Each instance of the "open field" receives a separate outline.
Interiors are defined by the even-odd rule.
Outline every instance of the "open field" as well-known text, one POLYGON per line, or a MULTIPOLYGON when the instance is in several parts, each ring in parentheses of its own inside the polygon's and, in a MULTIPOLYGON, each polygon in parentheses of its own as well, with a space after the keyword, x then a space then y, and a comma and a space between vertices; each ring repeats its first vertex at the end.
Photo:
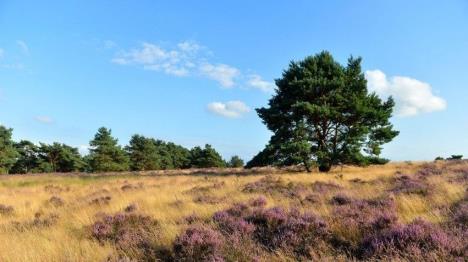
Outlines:
POLYGON ((403 260, 444 260, 467 259, 467 206, 468 161, 440 161, 436 163, 393 163, 382 166, 338 168, 329 173, 285 173, 246 175, 136 175, 126 174, 102 176, 18 175, 0 177, 0 261, 98 261, 115 260, 126 257, 138 260, 190 260, 191 251, 200 256, 194 260, 260 261, 309 260, 367 260, 399 258, 403 260), (412 237, 399 239, 406 231, 416 230, 412 237), (286 213, 285 221, 279 218, 286 213), (242 224, 246 229, 238 229, 242 224), (234 203, 247 203, 241 206, 234 203))

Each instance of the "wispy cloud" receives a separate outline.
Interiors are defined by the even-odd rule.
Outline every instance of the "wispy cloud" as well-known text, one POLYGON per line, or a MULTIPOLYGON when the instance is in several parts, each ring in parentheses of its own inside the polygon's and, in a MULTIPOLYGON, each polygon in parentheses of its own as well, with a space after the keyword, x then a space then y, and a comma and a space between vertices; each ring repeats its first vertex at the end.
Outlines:
POLYGON ((382 71, 378 70, 368 70, 365 74, 368 84, 369 91, 375 91, 380 96, 385 98, 391 96, 395 99, 396 107, 396 113, 400 116, 404 117, 409 116, 414 116, 422 113, 426 113, 443 110, 445 109, 447 105, 446 101, 442 98, 433 94, 431 86, 427 83, 409 77, 395 76, 388 79, 382 71))
POLYGON ((16 42, 17 44, 20 48, 24 54, 29 54, 29 48, 27 44, 23 41, 21 40, 17 40, 16 42))
POLYGON ((54 122, 52 118, 48 116, 36 116, 35 119, 37 121, 44 124, 52 124, 54 122))
POLYGON ((261 76, 256 74, 251 74, 253 75, 249 75, 248 78, 247 84, 252 87, 260 90, 264 92, 273 92, 275 88, 275 84, 274 83, 263 80, 261 76))
MULTIPOLYGON (((164 48, 160 45, 144 42, 138 48, 134 48, 127 51, 123 50, 117 53, 111 61, 116 64, 123 65, 130 65, 139 66, 146 70, 150 70, 167 74, 179 77, 195 76, 202 77, 216 81, 221 87, 230 88, 239 85, 239 81, 245 81, 246 78, 239 69, 232 65, 212 61, 211 53, 207 48, 192 41, 184 41, 171 48, 164 48)), ((260 90, 265 91, 272 88, 272 84, 264 80, 257 74, 252 76, 247 76, 247 85, 260 90)))
POLYGON ((219 102, 213 102, 208 104, 207 107, 208 111, 217 115, 222 116, 228 118, 238 118, 251 111, 250 110, 250 109, 244 102, 240 101, 229 101, 225 103, 219 102))

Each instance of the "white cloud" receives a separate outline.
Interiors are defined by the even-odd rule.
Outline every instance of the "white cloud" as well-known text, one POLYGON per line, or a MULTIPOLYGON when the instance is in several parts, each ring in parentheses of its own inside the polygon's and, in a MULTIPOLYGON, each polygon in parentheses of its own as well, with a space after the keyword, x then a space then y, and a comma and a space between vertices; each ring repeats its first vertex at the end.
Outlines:
POLYGON ((141 47, 137 49, 133 49, 129 51, 123 51, 111 60, 114 63, 121 65, 138 65, 147 70, 157 71, 161 71, 167 74, 177 76, 186 76, 190 74, 190 66, 192 63, 193 57, 198 50, 198 45, 185 42, 178 45, 180 45, 178 49, 171 50, 167 50, 159 46, 149 43, 142 43, 141 47))
POLYGON ((248 78, 247 84, 252 87, 260 90, 264 92, 273 92, 275 88, 276 87, 274 83, 263 80, 261 76, 256 74, 251 74, 253 75, 249 75, 249 80, 248 78))
POLYGON ((396 105, 396 111, 399 116, 414 116, 422 113, 426 113, 443 110, 446 108, 446 101, 442 98, 437 96, 432 93, 432 89, 429 84, 412 78, 400 76, 395 76, 388 79, 382 71, 378 70, 370 70, 365 72, 365 75, 368 82, 368 87, 370 91, 375 91, 380 96, 384 98, 391 96, 394 98, 396 105))
POLYGON ((237 68, 224 64, 213 65, 208 63, 206 63, 202 65, 201 64, 200 69, 201 73, 207 77, 218 82, 221 86, 226 87, 231 87, 235 85, 235 83, 234 79, 240 75, 240 71, 237 68))
POLYGON ((211 112, 218 115, 229 118, 238 118, 251 111, 250 110, 250 109, 244 102, 240 101, 229 101, 225 103, 219 102, 214 102, 210 103, 207 105, 207 109, 211 112))
MULTIPOLYGON (((120 65, 131 65, 138 66, 144 69, 163 73, 179 77, 196 76, 207 78, 218 82, 222 87, 229 88, 238 85, 238 80, 245 78, 240 70, 233 66, 223 63, 215 63, 211 61, 211 52, 206 48, 192 41, 182 41, 172 48, 164 48, 155 44, 144 42, 139 47, 117 53, 111 62, 120 65)), ((249 75, 247 84, 257 89, 267 92, 274 89, 274 84, 268 82, 264 80, 258 75, 249 75)))
POLYGON ((54 122, 53 119, 47 116, 36 116, 35 119, 37 121, 44 124, 52 124, 54 122))
POLYGON ((29 54, 29 48, 27 44, 23 41, 21 40, 17 40, 16 42, 20 48, 25 54, 29 54))

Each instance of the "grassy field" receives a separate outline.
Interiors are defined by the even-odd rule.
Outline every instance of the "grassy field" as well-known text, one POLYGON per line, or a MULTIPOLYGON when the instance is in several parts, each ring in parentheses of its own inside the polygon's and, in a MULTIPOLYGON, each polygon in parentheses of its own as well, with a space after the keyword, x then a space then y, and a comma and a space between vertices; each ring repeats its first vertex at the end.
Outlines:
MULTIPOLYGON (((138 175, 126 174, 99 176, 21 175, 0 176, 0 261, 102 261, 134 256, 111 238, 104 240, 93 234, 92 225, 106 214, 141 214, 157 221, 157 245, 166 250, 166 259, 171 259, 175 239, 188 228, 196 224, 212 228, 219 226, 211 219, 215 212, 228 209, 237 202, 247 203, 260 196, 266 199, 266 209, 279 206, 287 210, 293 208, 303 212, 310 212, 326 222, 328 235, 346 242, 349 250, 345 251, 334 241, 327 242, 323 252, 309 250, 307 254, 292 251, 285 245, 273 248, 267 244, 254 243, 255 249, 245 249, 257 254, 255 259, 262 261, 270 260, 276 261, 301 259, 338 260, 380 258, 373 256, 364 257, 348 253, 361 245, 363 232, 357 224, 347 225, 340 217, 344 206, 352 206, 355 201, 365 201, 375 199, 391 199, 399 225, 405 225, 420 218, 448 232, 455 228, 456 234, 466 230, 466 209, 465 220, 460 227, 451 226, 454 213, 458 212, 456 208, 467 201, 468 162, 441 161, 436 163, 393 163, 382 166, 338 168, 327 174, 317 173, 285 173, 246 175, 174 175, 138 175)), ((226 260, 250 260, 231 251, 230 255, 223 255, 226 260)), ((466 247, 466 240, 461 239, 462 251, 466 247)), ((445 260, 437 253, 434 260, 445 260)), ((141 260, 145 259, 135 254, 134 259, 141 260)), ((458 252, 457 256, 463 258, 466 254, 458 252)))

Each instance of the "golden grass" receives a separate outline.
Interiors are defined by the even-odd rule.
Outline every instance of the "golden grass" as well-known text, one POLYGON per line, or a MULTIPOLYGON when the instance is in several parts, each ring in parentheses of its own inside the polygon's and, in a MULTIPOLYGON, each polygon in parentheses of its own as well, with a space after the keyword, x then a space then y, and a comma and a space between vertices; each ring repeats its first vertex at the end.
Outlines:
MULTIPOLYGON (((194 213, 203 218, 209 218, 213 213, 229 206, 234 202, 245 201, 257 195, 242 192, 242 187, 247 183, 257 181, 266 175, 262 174, 244 176, 226 175, 222 176, 176 175, 143 176, 139 175, 91 177, 47 175, 33 176, 0 176, 0 204, 13 206, 15 212, 10 215, 0 215, 0 261, 103 261, 117 251, 112 246, 100 244, 89 237, 89 226, 95 221, 97 212, 113 213, 121 211, 130 204, 136 204, 139 212, 152 216, 161 223, 163 243, 168 246, 185 225, 181 222, 184 217, 194 213), (224 200, 217 204, 199 203, 193 201, 195 193, 188 193, 196 187, 209 187, 216 183, 225 183, 220 188, 208 188, 208 195, 224 200), (38 212, 48 215, 58 214, 58 223, 44 228, 21 226, 30 223, 38 212), (89 204, 92 200, 101 196, 111 196, 109 204, 89 204), (47 201, 53 196, 57 196, 64 200, 65 205, 55 207, 47 201), (122 186, 128 184, 135 185, 136 189, 122 190, 122 186), (54 189, 45 190, 47 185, 54 185, 54 189)), ((397 171, 406 174, 414 174, 423 163, 394 163, 383 166, 373 166, 364 168, 354 167, 337 168, 328 174, 314 173, 295 173, 273 174, 281 177, 284 181, 310 185, 317 181, 332 182, 342 186, 347 195, 358 198, 375 198, 390 190, 392 181, 397 171), (365 183, 352 183, 353 179, 359 179, 365 183)), ((445 219, 440 207, 450 205, 461 199, 466 189, 466 185, 449 182, 445 176, 431 176, 427 182, 434 186, 434 192, 429 197, 401 194, 395 196, 399 218, 406 223, 420 216, 432 222, 441 222, 445 219)), ((333 194, 322 194, 323 202, 317 205, 299 207, 326 217, 330 217, 332 206, 328 203, 333 194)), ((297 206, 297 200, 273 194, 267 195, 268 205, 297 206)))

